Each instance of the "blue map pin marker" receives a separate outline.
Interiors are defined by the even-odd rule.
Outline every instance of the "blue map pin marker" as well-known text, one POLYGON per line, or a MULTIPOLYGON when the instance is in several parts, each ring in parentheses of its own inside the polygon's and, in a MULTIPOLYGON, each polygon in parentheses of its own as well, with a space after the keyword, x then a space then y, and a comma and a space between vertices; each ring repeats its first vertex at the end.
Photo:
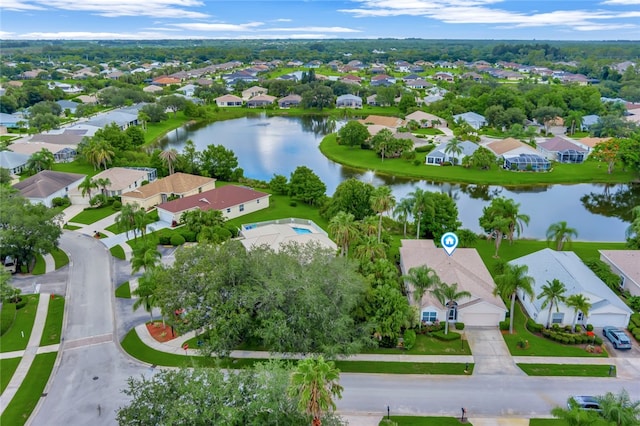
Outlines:
POLYGON ((458 238, 456 234, 451 232, 446 232, 441 238, 441 244, 447 254, 451 256, 455 250, 458 244, 458 238))

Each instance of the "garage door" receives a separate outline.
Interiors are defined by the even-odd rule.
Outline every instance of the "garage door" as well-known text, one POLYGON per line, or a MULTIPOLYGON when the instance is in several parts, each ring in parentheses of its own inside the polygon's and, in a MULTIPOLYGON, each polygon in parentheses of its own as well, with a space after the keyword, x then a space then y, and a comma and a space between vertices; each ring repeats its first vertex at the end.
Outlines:
POLYGON ((597 314, 593 315, 589 315, 588 319, 588 323, 592 324, 595 327, 613 326, 617 327, 626 328, 628 324, 628 320, 626 315, 616 315, 611 313, 599 315, 597 314))
POLYGON ((465 326, 497 326, 501 319, 501 315, 497 313, 472 313, 468 312, 463 314, 461 312, 459 315, 459 320, 464 322, 465 326))

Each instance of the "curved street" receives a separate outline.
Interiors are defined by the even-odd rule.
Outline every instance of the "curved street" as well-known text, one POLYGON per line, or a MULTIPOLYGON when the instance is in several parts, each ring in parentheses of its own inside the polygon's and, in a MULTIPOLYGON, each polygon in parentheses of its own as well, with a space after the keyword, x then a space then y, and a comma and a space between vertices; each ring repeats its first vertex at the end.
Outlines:
MULTIPOLYGON (((147 365, 131 359, 122 350, 118 342, 129 329, 147 320, 148 315, 145 311, 131 312, 132 300, 115 300, 115 282, 126 281, 131 273, 128 262, 115 260, 100 241, 74 231, 65 231, 59 245, 70 257, 66 280, 66 304, 60 354, 45 393, 28 423, 34 425, 70 424, 117 425, 114 412, 128 400, 121 392, 130 376, 151 375, 154 371, 147 365)), ((608 360, 618 365, 618 378, 528 377, 513 367, 513 360, 488 356, 475 358, 477 372, 471 376, 428 376, 342 373, 340 382, 344 387, 343 398, 337 403, 340 413, 349 415, 354 424, 375 424, 388 408, 392 414, 413 414, 459 416, 463 406, 470 418, 521 417, 548 417, 553 406, 564 405, 568 396, 574 394, 598 394, 626 389, 632 397, 640 394, 640 360, 637 356, 608 360)), ((43 287, 59 287, 63 272, 57 271, 54 279, 38 279, 43 287)))

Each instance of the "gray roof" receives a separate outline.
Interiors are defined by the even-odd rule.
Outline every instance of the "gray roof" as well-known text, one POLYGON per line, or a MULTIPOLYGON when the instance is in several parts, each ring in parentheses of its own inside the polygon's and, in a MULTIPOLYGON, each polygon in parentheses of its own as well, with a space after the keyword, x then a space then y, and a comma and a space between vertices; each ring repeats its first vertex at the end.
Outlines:
POLYGON ((113 111, 108 113, 100 115, 86 122, 85 124, 91 125, 99 127, 104 127, 112 123, 115 123, 119 126, 126 125, 137 120, 137 114, 133 114, 125 112, 117 111, 113 111))
POLYGON ((470 121, 486 121, 485 117, 481 115, 474 112, 467 112, 461 114, 455 115, 453 116, 454 120, 463 119, 461 120, 470 121))
MULTIPOLYGON (((458 145, 462 150, 460 157, 471 156, 479 147, 479 145, 473 142, 469 141, 463 141, 458 145)), ((440 157, 444 158, 446 149, 448 142, 443 142, 428 154, 429 157, 440 157)), ((451 153, 446 153, 450 156, 455 156, 451 153)))
POLYGON ((28 160, 30 156, 26 154, 15 153, 10 151, 0 151, 0 167, 5 168, 11 170, 18 167, 23 166, 28 160))
POLYGON ((25 198, 44 198, 80 180, 84 179, 85 175, 71 173, 67 173, 45 170, 18 183, 12 186, 19 191, 25 198))
POLYGON ((592 305, 602 306, 611 305, 625 312, 633 313, 631 309, 601 280, 586 266, 574 252, 568 251, 557 251, 547 248, 513 260, 509 264, 528 266, 528 275, 534 278, 533 290, 536 297, 532 302, 539 312, 544 299, 537 299, 537 295, 541 293, 541 287, 554 279, 561 281, 566 287, 565 297, 575 294, 583 294, 588 297, 592 305))

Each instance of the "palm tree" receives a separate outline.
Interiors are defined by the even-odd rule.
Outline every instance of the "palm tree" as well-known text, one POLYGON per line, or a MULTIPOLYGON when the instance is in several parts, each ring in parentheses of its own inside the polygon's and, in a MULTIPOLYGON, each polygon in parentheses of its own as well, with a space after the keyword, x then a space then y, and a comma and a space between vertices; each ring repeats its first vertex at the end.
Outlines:
POLYGON ((97 185, 97 186, 101 188, 102 193, 106 198, 107 192, 107 187, 112 183, 109 178, 99 178, 95 181, 97 185))
POLYGON ((373 235, 369 235, 362 240, 355 248, 355 258, 362 262, 373 262, 377 259, 382 258, 386 258, 386 244, 377 241, 376 237, 373 235))
POLYGON ((132 307, 133 311, 134 311, 141 307, 150 314, 150 320, 153 321, 153 308, 156 304, 157 300, 155 294, 155 281, 147 277, 147 275, 143 275, 138 280, 138 288, 133 293, 137 298, 132 307))
POLYGON ((576 128, 581 129, 583 122, 583 117, 581 113, 577 111, 570 111, 564 119, 565 124, 569 124, 569 134, 572 135, 576 132, 576 128))
POLYGON ((166 163, 169 170, 169 175, 172 175, 174 172, 174 165, 179 155, 178 151, 173 148, 168 150, 160 152, 159 157, 166 163))
POLYGON ((121 209, 120 214, 115 217, 115 223, 120 231, 124 231, 128 240, 128 231, 135 231, 135 214, 140 208, 137 204, 124 204, 121 209))
POLYGON ((555 417, 564 420, 569 426, 588 426, 594 424, 600 418, 595 410, 584 410, 577 406, 573 406, 571 409, 559 407, 556 407, 551 410, 551 414, 555 417))
POLYGON ((457 291, 457 282, 450 285, 446 283, 442 283, 433 289, 432 288, 431 292, 441 304, 447 308, 447 312, 445 320, 445 334, 448 334, 448 325, 451 314, 456 308, 458 299, 459 300, 466 297, 471 298, 471 293, 467 291, 457 291))
POLYGON ((422 307, 422 299, 426 291, 440 285, 441 283, 440 279, 435 270, 425 265, 422 266, 410 268, 407 275, 403 276, 403 279, 413 285, 413 298, 415 302, 419 304, 420 310, 422 307))
POLYGON ((631 400, 627 391, 623 389, 618 394, 614 394, 608 391, 604 396, 597 398, 601 408, 601 415, 607 420, 613 423, 617 426, 631 426, 639 424, 638 420, 640 417, 640 401, 633 401, 631 400))
POLYGON ((507 296, 511 298, 510 309, 510 320, 509 333, 513 335, 513 323, 515 315, 515 302, 518 291, 520 291, 532 298, 534 297, 533 286, 534 281, 532 277, 527 275, 529 268, 525 265, 518 265, 506 264, 503 274, 499 275, 495 277, 496 287, 493 294, 500 294, 504 297, 507 296))
POLYGON ((444 152, 445 154, 449 154, 452 159, 451 163, 455 165, 458 161, 457 157, 463 153, 463 150, 461 145, 461 141, 457 138, 452 138, 445 147, 444 152))
POLYGON ((89 162, 94 166, 94 170, 104 165, 105 171, 107 168, 107 164, 111 163, 115 154, 113 148, 109 142, 104 139, 95 137, 90 140, 82 150, 82 154, 88 162, 89 162))
POLYGON ((378 220, 373 216, 365 216, 362 220, 358 222, 359 232, 361 237, 375 236, 377 232, 377 226, 378 220))
POLYGON ((142 124, 143 130, 147 131, 147 123, 150 119, 149 115, 145 113, 146 112, 140 110, 138 113, 138 121, 142 124))
POLYGON ((513 241, 514 232, 519 236, 523 230, 524 226, 529 224, 530 218, 527 214, 521 214, 519 211, 520 204, 515 202, 513 199, 505 199, 503 204, 504 210, 504 217, 508 219, 509 223, 509 227, 508 238, 511 244, 513 241))
POLYGON ((384 213, 393 208, 396 202, 395 198, 392 193, 390 188, 387 186, 380 186, 373 191, 370 201, 372 209, 379 215, 378 230, 377 229, 378 242, 382 241, 381 240, 382 218, 384 213))
POLYGON ((316 358, 307 358, 299 362, 295 370, 292 374, 288 392, 290 396, 299 399, 299 410, 305 412, 313 417, 312 426, 321 426, 321 417, 325 412, 332 411, 337 408, 333 398, 341 398, 341 394, 343 389, 339 384, 339 378, 340 372, 335 366, 334 361, 326 361, 320 356, 316 358))
POLYGON ((81 191, 81 193, 83 197, 88 196, 89 199, 91 199, 93 189, 97 189, 98 187, 97 183, 89 176, 86 176, 84 180, 78 185, 78 187, 81 191))
POLYGON ((149 218, 146 214, 145 210, 139 207, 134 213, 133 219, 134 227, 133 225, 135 239, 137 239, 137 232, 139 231, 143 239, 147 238, 146 237, 147 226, 151 223, 149 218))
POLYGON ((155 241, 152 242, 139 245, 136 249, 133 250, 131 261, 132 273, 136 273, 142 269, 148 271, 158 265, 163 255, 158 251, 157 246, 155 241))
POLYGON ((409 194, 408 194, 412 207, 412 212, 417 224, 416 239, 420 239, 420 225, 423 217, 433 217, 435 213, 432 196, 430 198, 430 192, 418 188, 409 194))
POLYGON ((568 297, 565 302, 566 305, 574 309, 574 318, 572 324, 572 330, 575 332, 576 325, 579 312, 582 312, 583 316, 583 319, 586 318, 591 307, 591 305, 588 298, 579 292, 578 294, 574 294, 568 297))
POLYGON ((559 303, 565 301, 566 286, 557 279, 553 279, 551 282, 547 281, 547 284, 542 286, 541 293, 536 297, 539 299, 544 299, 540 309, 544 309, 549 304, 549 310, 546 327, 550 328, 552 310, 555 304, 558 313, 559 311, 559 303))
POLYGON ((403 222, 403 235, 406 239, 406 235, 408 219, 411 214, 412 210, 412 206, 410 198, 404 198, 397 204, 393 212, 395 218, 403 222))
POLYGON ((348 256, 348 250, 351 243, 356 237, 358 232, 358 228, 353 214, 340 211, 330 220, 328 228, 332 237, 340 247, 342 256, 348 256))
POLYGON ((50 170, 55 161, 54 155, 47 149, 44 148, 37 152, 36 152, 29 157, 25 166, 27 170, 28 170, 34 174, 39 172, 43 170, 50 170))
POLYGON ((547 241, 549 244, 552 240, 554 242, 557 251, 561 251, 565 242, 570 243, 572 242, 572 237, 577 237, 578 233, 576 229, 568 227, 566 221, 560 221, 549 226, 546 233, 547 241))

